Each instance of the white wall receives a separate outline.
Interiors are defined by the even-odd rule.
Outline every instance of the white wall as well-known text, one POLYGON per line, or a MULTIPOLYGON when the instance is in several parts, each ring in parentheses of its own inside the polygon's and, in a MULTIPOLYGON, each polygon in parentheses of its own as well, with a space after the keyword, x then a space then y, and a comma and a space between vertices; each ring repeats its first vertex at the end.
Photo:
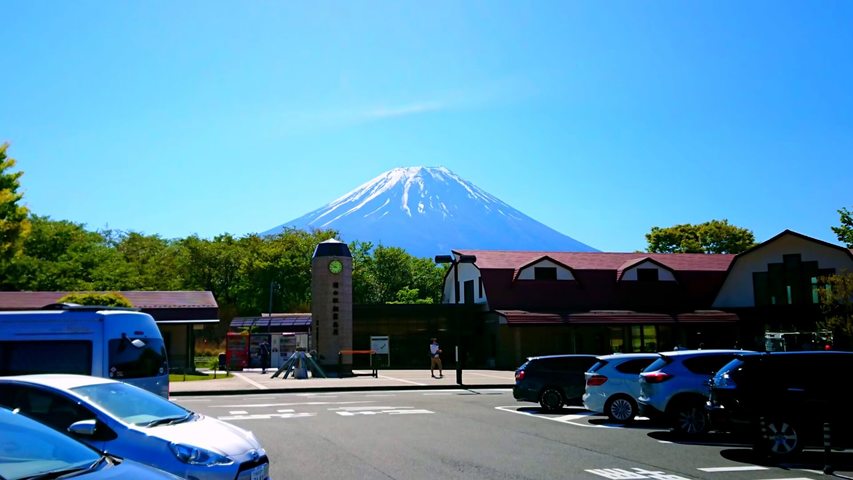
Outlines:
POLYGON ((521 280, 535 280, 535 267, 555 267, 557 270, 557 280, 575 280, 570 270, 547 259, 542 260, 526 267, 519 272, 518 279, 521 280))
POLYGON ((837 274, 843 271, 853 272, 853 262, 843 250, 829 247, 792 234, 781 237, 772 243, 766 244, 754 251, 739 257, 735 261, 713 305, 716 308, 755 307, 752 272, 767 272, 769 263, 782 263, 783 255, 794 254, 800 254, 803 262, 812 261, 817 261, 819 268, 835 268, 837 274))
MULTIPOLYGON (((480 271, 474 264, 466 263, 455 264, 453 268, 458 268, 458 272, 459 292, 460 296, 458 303, 465 303, 464 293, 464 285, 465 281, 472 280, 474 285, 474 296, 473 303, 477 303, 484 304, 488 302, 484 286, 483 298, 479 298, 480 271)), ((444 303, 457 303, 455 298, 454 277, 454 271, 451 269, 446 277, 444 287, 444 303)))

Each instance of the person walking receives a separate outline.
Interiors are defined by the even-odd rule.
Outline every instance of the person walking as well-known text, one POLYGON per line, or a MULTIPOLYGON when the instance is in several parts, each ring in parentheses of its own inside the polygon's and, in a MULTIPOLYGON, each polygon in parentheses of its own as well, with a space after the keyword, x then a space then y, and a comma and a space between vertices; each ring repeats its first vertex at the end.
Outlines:
POLYGON ((432 378, 443 378, 441 356, 442 351, 438 342, 436 338, 433 338, 429 347, 430 351, 430 364, 431 374, 432 378), (436 368, 440 371, 438 377, 435 376, 434 371, 436 368))
POLYGON ((262 371, 262 374, 265 374, 269 363, 270 353, 270 347, 269 343, 264 339, 259 345, 259 354, 262 371))

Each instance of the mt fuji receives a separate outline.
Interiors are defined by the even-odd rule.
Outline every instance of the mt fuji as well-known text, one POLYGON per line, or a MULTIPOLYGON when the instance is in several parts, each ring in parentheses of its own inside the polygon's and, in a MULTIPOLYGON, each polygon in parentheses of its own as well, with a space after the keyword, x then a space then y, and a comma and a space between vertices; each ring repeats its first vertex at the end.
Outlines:
POLYGON ((448 254, 453 249, 558 251, 598 251, 593 248, 555 230, 533 219, 443 167, 408 167, 389 170, 330 203, 303 216, 263 232, 262 235, 278 234, 288 228, 308 230, 324 228, 337 230, 344 241, 359 240, 390 247, 400 247, 416 257, 432 257, 439 254, 448 254))

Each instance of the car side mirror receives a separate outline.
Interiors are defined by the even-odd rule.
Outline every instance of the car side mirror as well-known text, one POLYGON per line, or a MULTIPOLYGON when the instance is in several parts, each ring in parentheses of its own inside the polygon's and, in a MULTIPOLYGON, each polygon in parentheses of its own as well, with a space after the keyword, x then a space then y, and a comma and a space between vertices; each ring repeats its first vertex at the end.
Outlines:
POLYGON ((96 419, 89 419, 75 422, 68 427, 69 432, 77 435, 94 436, 96 429, 96 419))

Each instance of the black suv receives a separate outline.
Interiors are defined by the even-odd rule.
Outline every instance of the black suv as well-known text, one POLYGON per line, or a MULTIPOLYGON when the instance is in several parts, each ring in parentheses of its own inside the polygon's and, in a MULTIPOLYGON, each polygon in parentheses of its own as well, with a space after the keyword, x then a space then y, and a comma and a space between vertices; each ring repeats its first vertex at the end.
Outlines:
POLYGON ((779 460, 796 455, 806 446, 824 447, 824 424, 828 424, 832 448, 853 448, 853 412, 850 408, 849 380, 846 376, 853 370, 853 352, 796 351, 742 354, 719 370, 711 381, 709 399, 706 406, 714 428, 719 430, 740 431, 749 434, 755 451, 774 460, 779 460))
POLYGON ((555 355, 535 357, 531 357, 515 371, 515 384, 513 390, 514 399, 521 401, 538 402, 545 411, 554 411, 559 409, 564 405, 574 404, 580 405, 585 389, 585 372, 597 362, 597 357, 593 355, 573 354, 569 355, 555 355))

